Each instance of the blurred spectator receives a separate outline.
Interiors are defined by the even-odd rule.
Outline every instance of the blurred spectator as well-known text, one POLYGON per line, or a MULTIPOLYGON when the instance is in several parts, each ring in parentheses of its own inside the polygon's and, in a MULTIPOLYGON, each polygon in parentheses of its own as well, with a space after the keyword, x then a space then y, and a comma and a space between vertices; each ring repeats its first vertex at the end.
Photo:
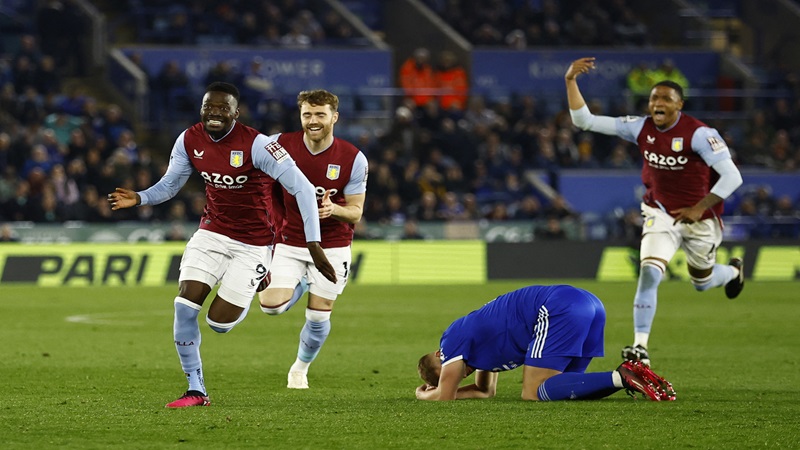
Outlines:
POLYGON ((34 67, 38 65, 42 59, 42 55, 37 43, 35 35, 30 34, 22 34, 19 39, 19 47, 14 56, 12 62, 12 66, 16 66, 17 61, 22 58, 26 58, 34 67))
POLYGON ((413 55, 404 61, 400 68, 398 78, 400 86, 404 91, 406 96, 413 100, 414 105, 421 106, 434 99, 432 90, 437 87, 437 83, 433 68, 430 63, 430 51, 426 48, 417 48, 413 53, 413 55))
POLYGON ((9 153, 11 146, 11 139, 9 134, 5 132, 0 131, 0 174, 4 174, 9 164, 9 153))
POLYGON ((176 242, 182 242, 188 240, 188 234, 182 222, 178 221, 173 221, 170 225, 168 230, 164 238, 165 241, 176 242))
POLYGON ((525 50, 527 47, 527 39, 526 35, 524 31, 520 29, 514 29, 507 34, 505 38, 505 42, 507 46, 511 49, 516 50, 525 50))
POLYGON ((83 120, 79 117, 67 115, 60 106, 56 111, 46 116, 44 119, 43 125, 54 132, 54 135, 57 142, 62 145, 67 145, 71 138, 72 132, 77 129, 83 124, 83 120))
POLYGON ((158 106, 155 113, 162 117, 154 117, 157 122, 163 120, 173 120, 177 118, 180 113, 185 112, 191 109, 189 97, 190 95, 189 80, 177 61, 171 60, 164 64, 164 65, 159 73, 156 77, 153 84, 152 94, 155 98, 154 104, 158 106))
POLYGON ((437 215, 438 207, 438 200, 436 194, 431 191, 421 192, 421 196, 419 201, 415 206, 414 218, 419 221, 424 222, 440 220, 437 215))
POLYGON ((613 27, 616 38, 616 44, 624 46, 645 46, 648 42, 648 27, 637 17, 635 12, 630 7, 623 7, 621 16, 613 27))
POLYGON ((75 83, 66 88, 67 89, 64 96, 58 106, 60 107, 60 111, 71 116, 82 116, 85 110, 85 106, 88 100, 86 93, 86 88, 79 84, 75 83))
POLYGON ((401 240, 422 240, 427 239, 419 230, 418 222, 414 219, 406 220, 403 226, 403 233, 401 236, 401 240))
POLYGON ((476 46, 497 46, 504 43, 504 37, 501 31, 490 23, 485 23, 481 25, 470 34, 471 42, 476 46))
POLYGON ((759 186, 756 190, 755 194, 753 198, 756 214, 762 217, 771 217, 775 209, 775 201, 771 194, 770 188, 766 186, 759 186))
POLYGON ((542 240, 562 240, 567 238, 566 234, 558 217, 552 215, 548 215, 543 225, 537 226, 536 225, 534 233, 535 239, 542 240))
POLYGON ((38 92, 43 95, 59 94, 61 90, 61 78, 57 71, 55 60, 52 56, 46 55, 41 60, 37 68, 34 76, 35 84, 38 92))
POLYGON ((281 36, 279 43, 282 47, 292 49, 305 49, 311 47, 312 43, 312 38, 304 33, 304 29, 302 24, 295 20, 290 23, 290 27, 288 32, 281 36))
POLYGON ((271 79, 267 77, 263 70, 263 58, 256 56, 251 60, 247 70, 243 77, 242 88, 242 98, 248 105, 255 116, 261 118, 266 114, 267 106, 266 100, 275 96, 275 86, 271 79))
POLYGON ((395 193, 389 195, 386 201, 386 209, 381 218, 381 223, 395 225, 400 225, 404 223, 408 220, 408 216, 404 207, 403 201, 399 195, 395 193))
POLYGON ((440 57, 440 63, 438 68, 435 72, 435 76, 439 88, 445 92, 439 97, 440 107, 444 110, 463 110, 466 106, 467 95, 469 89, 467 73, 463 67, 458 62, 456 55, 452 51, 446 50, 441 52, 440 57))
POLYGON ((645 112, 652 87, 657 81, 653 78, 655 74, 646 61, 641 61, 630 70, 626 76, 626 86, 631 96, 634 110, 638 112, 645 112))
POLYGON ((236 86, 240 86, 242 77, 235 69, 231 63, 223 60, 218 62, 207 72, 204 83, 206 87, 213 82, 224 82, 232 84, 236 86))
POLYGON ((444 196, 437 212, 438 218, 445 221, 452 221, 461 220, 466 219, 464 207, 459 200, 458 195, 453 192, 447 192, 444 196))
POLYGON ((519 205, 515 210, 513 218, 516 220, 532 220, 540 218, 542 215, 542 210, 541 203, 537 197, 531 194, 524 196, 519 203, 519 205))
POLYGON ((613 149, 611 153, 604 163, 604 167, 611 169, 631 169, 636 168, 636 166, 629 154, 625 143, 619 142, 613 149))
POLYGON ((87 59, 84 40, 91 27, 74 0, 47 0, 37 14, 37 27, 41 41, 42 53, 52 56, 56 59, 56 64, 59 68, 77 76, 85 76, 88 70, 87 59))
POLYGON ((242 45, 252 45, 256 44, 258 37, 261 33, 261 29, 258 22, 258 17, 253 12, 247 11, 242 13, 238 26, 236 28, 235 35, 236 43, 242 45))
POLYGON ((379 236, 371 230, 366 219, 363 216, 362 219, 354 224, 354 240, 372 240, 379 239, 379 236))
POLYGON ((19 95, 23 93, 27 90, 32 89, 36 92, 37 78, 37 67, 27 56, 23 56, 14 62, 12 69, 12 75, 14 82, 15 93, 19 95))
POLYGON ((0 242, 6 242, 4 243, 13 242, 19 242, 20 240, 14 231, 8 223, 0 224, 0 242))
POLYGON ((667 80, 675 82, 682 87, 684 96, 685 99, 689 97, 689 81, 680 69, 676 67, 674 63, 671 59, 668 58, 663 60, 660 66, 654 70, 651 76, 655 83, 667 80))
POLYGON ((773 213, 773 217, 792 218, 800 219, 800 210, 793 205, 792 198, 788 195, 781 195, 775 202, 775 207, 773 213))
POLYGON ((38 169, 45 173, 49 172, 53 165, 46 147, 42 144, 36 144, 31 150, 31 155, 25 162, 20 172, 21 179, 27 179, 33 171, 38 169))
POLYGON ((307 9, 303 9, 298 12, 294 19, 302 33, 310 38, 313 44, 319 44, 324 43, 326 37, 324 29, 315 17, 313 12, 307 9))

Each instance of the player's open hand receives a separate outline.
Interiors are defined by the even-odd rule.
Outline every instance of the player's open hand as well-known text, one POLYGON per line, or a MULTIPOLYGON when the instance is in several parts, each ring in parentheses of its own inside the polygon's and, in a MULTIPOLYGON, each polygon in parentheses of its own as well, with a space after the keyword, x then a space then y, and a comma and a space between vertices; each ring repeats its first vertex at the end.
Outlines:
POLYGON ((430 398, 432 393, 431 391, 435 391, 438 387, 426 384, 417 387, 415 391, 416 397, 417 399, 426 400, 430 398))
POLYGON ((581 58, 572 62, 567 71, 565 75, 565 80, 574 80, 578 75, 582 74, 587 73, 591 70, 595 69, 595 57, 584 57, 586 58, 581 58))
POLYGON ((689 224, 697 222, 701 219, 705 209, 698 207, 692 206, 694 207, 690 207, 680 208, 669 212, 675 218, 673 225, 680 223, 685 223, 689 224))
POLYGON ((140 204, 140 198, 137 193, 131 190, 117 187, 113 193, 108 194, 107 198, 112 210, 115 210, 133 207, 140 204))
POLYGON ((324 219, 333 216, 334 205, 330 198, 330 190, 326 190, 321 200, 319 211, 319 218, 324 219))
POLYGON ((308 242, 307 245, 316 268, 322 273, 325 278, 334 283, 338 282, 335 270, 327 258, 323 250, 318 242, 308 242))

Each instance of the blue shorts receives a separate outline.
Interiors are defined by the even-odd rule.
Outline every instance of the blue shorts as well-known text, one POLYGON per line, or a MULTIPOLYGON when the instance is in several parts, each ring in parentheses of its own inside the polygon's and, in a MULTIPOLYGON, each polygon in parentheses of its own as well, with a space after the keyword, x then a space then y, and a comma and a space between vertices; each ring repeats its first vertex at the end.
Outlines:
POLYGON ((540 308, 534 328, 533 340, 529 344, 525 359, 525 365, 572 372, 584 372, 593 357, 602 357, 604 353, 604 330, 606 315, 602 302, 594 295, 586 291, 568 286, 563 286, 551 295, 540 308))

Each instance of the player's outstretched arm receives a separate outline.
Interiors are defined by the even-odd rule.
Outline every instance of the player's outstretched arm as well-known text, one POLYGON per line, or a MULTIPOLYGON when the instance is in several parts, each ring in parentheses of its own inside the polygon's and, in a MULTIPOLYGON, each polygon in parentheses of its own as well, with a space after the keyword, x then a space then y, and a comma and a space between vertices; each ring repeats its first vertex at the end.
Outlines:
POLYGON ((581 93, 577 83, 577 78, 580 74, 587 73, 595 68, 595 57, 586 57, 573 61, 570 65, 565 75, 565 79, 569 108, 572 110, 577 110, 587 105, 581 93))
POLYGON ((141 199, 137 193, 131 190, 117 187, 113 193, 108 194, 107 198, 112 210, 117 210, 137 206, 141 203, 141 199))

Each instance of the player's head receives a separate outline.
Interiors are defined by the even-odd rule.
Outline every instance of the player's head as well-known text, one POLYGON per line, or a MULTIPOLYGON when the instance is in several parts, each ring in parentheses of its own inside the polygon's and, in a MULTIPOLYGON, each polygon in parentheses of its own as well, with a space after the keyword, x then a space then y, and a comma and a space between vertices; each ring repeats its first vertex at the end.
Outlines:
POLYGON ((677 121, 679 113, 683 107, 684 103, 682 87, 673 81, 664 80, 655 84, 651 90, 648 106, 648 110, 655 124, 659 128, 665 128, 670 126, 677 121))
POLYGON ((233 84, 222 82, 214 82, 207 87, 201 106, 201 120, 207 132, 215 138, 221 137, 231 129, 234 120, 239 117, 239 111, 238 107, 240 98, 238 89, 233 84))
POLYGON ((423 355, 418 362, 418 372, 422 380, 427 384, 431 386, 438 386, 441 369, 441 361, 438 355, 438 352, 434 352, 423 355))
POLYGON ((336 95, 325 90, 311 90, 299 92, 297 99, 297 104, 300 111, 301 124, 306 137, 313 142, 323 142, 333 139, 333 128, 339 117, 338 110, 339 100, 336 95))

